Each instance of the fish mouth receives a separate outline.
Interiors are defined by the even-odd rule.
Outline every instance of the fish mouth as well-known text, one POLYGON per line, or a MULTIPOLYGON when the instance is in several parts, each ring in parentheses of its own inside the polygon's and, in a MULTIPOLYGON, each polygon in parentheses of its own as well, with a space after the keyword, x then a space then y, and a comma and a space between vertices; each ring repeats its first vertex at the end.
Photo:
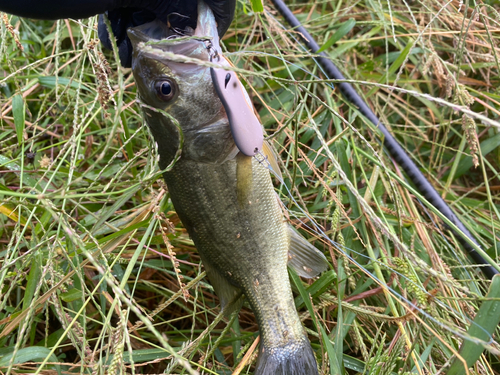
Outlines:
POLYGON ((214 14, 208 5, 202 0, 198 0, 198 17, 196 29, 195 28, 194 36, 203 37, 207 37, 211 38, 212 44, 214 48, 218 51, 220 51, 220 46, 218 33, 217 29, 217 25, 214 14))
MULTIPOLYGON (((127 32, 132 44, 135 56, 141 48, 141 43, 153 45, 157 48, 170 52, 178 54, 183 54, 183 43, 191 44, 193 40, 205 42, 210 41, 213 48, 220 52, 220 44, 215 17, 209 6, 202 0, 198 0, 198 17, 196 29, 194 31, 190 28, 182 30, 170 27, 157 19, 151 22, 135 27, 129 28, 127 32), (161 44, 154 43, 161 42, 161 44)), ((207 43, 204 48, 208 47, 207 43)))
MULTIPOLYGON (((183 151, 183 156, 195 160, 208 160, 219 163, 234 157, 237 151, 231 131, 231 127, 223 107, 213 87, 213 80, 207 66, 204 62, 210 61, 212 56, 220 55, 220 46, 215 17, 211 9, 203 0, 198 0, 198 17, 196 29, 191 35, 181 35, 158 20, 128 30, 133 49, 132 69, 137 82, 140 95, 145 102, 156 103, 155 91, 151 89, 151 82, 156 81, 163 73, 181 79, 179 84, 185 88, 185 94, 200 84, 212 98, 203 100, 198 104, 209 108, 202 108, 208 115, 198 116, 195 121, 186 122, 182 129, 184 138, 183 151)), ((187 111, 180 101, 175 110, 178 116, 187 111)))

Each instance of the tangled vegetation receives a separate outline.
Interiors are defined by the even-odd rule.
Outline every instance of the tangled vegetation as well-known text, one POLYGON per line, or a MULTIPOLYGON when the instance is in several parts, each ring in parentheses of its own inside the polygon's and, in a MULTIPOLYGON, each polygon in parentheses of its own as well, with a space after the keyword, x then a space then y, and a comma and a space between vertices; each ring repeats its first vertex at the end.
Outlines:
MULTIPOLYGON (((174 210, 159 170, 154 142, 142 120, 131 70, 119 67, 112 52, 102 50, 96 32, 96 19, 39 21, 2 14, 0 46, 0 369, 4 373, 174 373, 237 374, 252 373, 258 341, 257 323, 246 305, 238 315, 224 316, 195 249, 174 210)), ((479 333, 474 323, 498 322, 500 295, 466 255, 437 213, 406 180, 405 175, 384 151, 378 130, 337 92, 334 81, 326 79, 293 31, 267 2, 263 13, 254 14, 249 3, 238 2, 236 18, 224 39, 227 57, 239 68, 263 125, 277 152, 284 183, 275 183, 288 219, 328 257, 332 268, 315 280, 305 281, 292 274, 297 306, 317 356, 321 374, 465 373, 463 361, 472 361, 471 374, 496 374, 500 372, 500 348, 497 325, 479 333), (491 306, 486 315, 477 312, 491 306)), ((476 237, 493 265, 500 261, 500 6, 496 0, 430 0, 381 2, 362 0, 354 2, 297 2, 288 5, 405 148, 438 191, 476 237)))

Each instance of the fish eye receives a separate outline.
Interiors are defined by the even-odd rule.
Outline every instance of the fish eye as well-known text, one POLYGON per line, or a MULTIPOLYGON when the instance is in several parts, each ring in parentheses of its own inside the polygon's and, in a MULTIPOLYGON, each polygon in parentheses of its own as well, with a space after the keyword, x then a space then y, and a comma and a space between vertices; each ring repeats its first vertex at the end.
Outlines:
POLYGON ((169 101, 175 96, 177 89, 176 85, 174 81, 169 79, 163 79, 155 82, 155 87, 157 96, 162 100, 165 101, 169 101))

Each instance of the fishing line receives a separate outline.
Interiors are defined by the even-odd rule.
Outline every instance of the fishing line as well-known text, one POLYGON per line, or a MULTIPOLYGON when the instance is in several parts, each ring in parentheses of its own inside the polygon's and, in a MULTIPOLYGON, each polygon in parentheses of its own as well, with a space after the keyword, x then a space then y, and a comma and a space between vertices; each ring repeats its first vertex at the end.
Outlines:
MULTIPOLYGON (((248 56, 257 55, 271 57, 281 61, 282 62, 294 67, 310 76, 315 79, 320 80, 322 79, 319 76, 314 74, 308 69, 301 65, 292 62, 280 56, 277 56, 273 54, 265 52, 245 49, 237 52, 225 52, 224 55, 229 56, 248 56)), ((321 81, 328 86, 333 90, 334 88, 334 83, 329 81, 321 81)), ((273 79, 275 78, 269 73, 269 79, 273 79)), ((317 67, 324 73, 322 68, 319 66, 317 67)), ((277 80, 275 81, 281 84, 281 81, 277 80)), ((296 82, 290 82, 290 84, 294 84, 296 82)))
MULTIPOLYGON (((432 223, 434 227, 438 229, 436 233, 447 246, 448 250, 456 257, 455 260, 459 263, 461 267, 461 271, 463 272, 465 276, 472 280, 473 276, 470 272, 467 267, 468 265, 463 263, 462 258, 458 254, 454 247, 439 228, 439 227, 434 218, 428 210, 426 206, 416 197, 414 197, 428 218, 432 223)), ((476 288, 478 294, 480 294, 479 290, 475 284, 471 284, 476 288)))
MULTIPOLYGON (((258 51, 246 50, 232 53, 225 53, 229 56, 254 55, 259 55, 273 57, 283 62, 300 70, 314 78, 320 80, 320 77, 314 74, 309 70, 286 59, 281 56, 276 56, 270 53, 258 51)), ((418 203, 433 224, 434 227, 438 229, 438 232, 442 239, 447 245, 449 250, 457 257, 463 269, 463 272, 470 278, 472 276, 466 266, 458 256, 455 250, 448 240, 439 229, 439 227, 425 205, 417 198, 418 203)), ((356 128, 351 126, 353 125, 338 115, 340 119, 350 126, 353 131, 363 140, 368 147, 371 147, 367 140, 358 132, 356 128)), ((267 137, 268 140, 273 138, 283 131, 291 120, 288 120, 283 127, 272 135, 267 137)), ((284 84, 278 80, 277 83, 281 85, 283 89, 295 94, 297 94, 291 90, 284 84)), ((373 149, 372 150, 377 157, 381 165, 385 165, 382 160, 373 149)), ((334 87, 332 83, 324 80, 321 82, 325 83, 333 89, 334 87)), ((325 106, 325 108, 330 108, 326 103, 322 102, 325 106)), ((321 66, 319 66, 320 70, 321 66)), ((388 167, 384 167, 384 169, 388 167)))
MULTIPOLYGON (((442 328, 464 339, 483 345, 490 345, 494 343, 492 335, 470 318, 441 301, 419 285, 414 282, 408 277, 402 274, 395 269, 383 263, 378 259, 372 259, 367 255, 345 246, 342 246, 330 238, 312 216, 297 201, 284 181, 272 167, 266 156, 260 152, 255 157, 257 161, 274 175, 285 189, 289 198, 290 198, 295 206, 309 221, 314 226, 312 227, 305 223, 299 218, 295 212, 287 208, 286 209, 289 214, 300 221, 303 227, 325 240, 346 257, 355 265, 381 286, 386 287, 391 293, 402 301, 407 304, 407 309, 420 314, 442 328), (368 260, 372 263, 376 263, 384 269, 396 274, 410 283, 424 293, 428 297, 433 297, 434 303, 450 313, 466 321, 469 325, 473 325, 481 329, 489 338, 489 342, 470 336, 459 327, 450 325, 447 321, 441 321, 431 315, 398 292, 381 280, 352 257, 343 249, 348 249, 350 252, 368 260)), ((405 252, 410 253, 406 247, 405 252)), ((428 274, 432 277, 437 275, 428 274)))
MULTIPOLYGON (((375 125, 383 135, 383 143, 390 156, 398 163, 419 191, 426 199, 430 203, 455 225, 460 231, 451 230, 467 252, 480 268, 484 275, 490 279, 499 272, 489 263, 468 243, 466 237, 479 248, 481 248, 478 242, 438 193, 406 152, 356 91, 349 82, 339 82, 338 86, 340 91, 348 101, 358 107, 359 112, 375 125)), ((301 24, 295 16, 282 0, 271 0, 276 8, 294 30, 298 32, 306 46, 316 56, 311 56, 321 67, 327 78, 345 81, 345 77, 331 60, 325 52, 318 53, 320 47, 314 39, 301 24)))

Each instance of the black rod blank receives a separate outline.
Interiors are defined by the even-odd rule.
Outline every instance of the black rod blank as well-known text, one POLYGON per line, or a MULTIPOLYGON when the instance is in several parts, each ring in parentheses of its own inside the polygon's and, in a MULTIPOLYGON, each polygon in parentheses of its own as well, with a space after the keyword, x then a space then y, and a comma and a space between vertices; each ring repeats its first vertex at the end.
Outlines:
MULTIPOLYGON (((384 137, 384 145, 391 156, 402 168, 419 191, 428 201, 457 227, 462 233, 453 232, 464 248, 486 276, 490 279, 499 272, 486 261, 467 241, 463 236, 464 235, 478 246, 481 246, 448 205, 441 197, 438 193, 394 137, 392 135, 355 90, 352 85, 346 82, 339 82, 337 84, 341 93, 353 104, 358 107, 361 114, 362 114, 378 127, 384 137)), ((318 56, 314 58, 323 69, 328 79, 345 80, 345 78, 340 71, 324 52, 318 53, 320 47, 282 0, 271 0, 277 9, 293 29, 298 31, 307 47, 318 56)))

